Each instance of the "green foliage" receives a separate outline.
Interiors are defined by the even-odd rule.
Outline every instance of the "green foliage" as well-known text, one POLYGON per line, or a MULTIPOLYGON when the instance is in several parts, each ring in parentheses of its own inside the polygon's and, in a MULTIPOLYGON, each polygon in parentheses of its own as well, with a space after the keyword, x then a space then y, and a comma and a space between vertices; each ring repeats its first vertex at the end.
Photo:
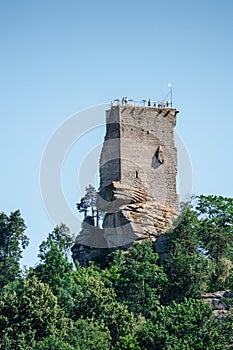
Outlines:
POLYGON ((153 246, 151 242, 145 242, 140 244, 137 243, 132 246, 127 253, 120 252, 116 254, 109 270, 108 277, 111 281, 113 286, 116 291, 117 295, 119 301, 127 305, 132 312, 137 316, 141 314, 147 317, 160 301, 162 291, 167 281, 167 279, 162 267, 159 267, 157 263, 158 257, 153 250, 153 246))
MULTIPOLYGON (((68 260, 62 253, 54 242, 49 238, 46 243, 48 249, 44 255, 42 260, 35 268, 35 274, 44 282, 49 284, 54 290, 62 284, 63 277, 70 273, 71 273, 73 265, 68 260)), ((40 248, 41 250, 41 245, 40 248)))
POLYGON ((58 336, 50 336, 36 343, 34 347, 30 349, 35 350, 75 350, 79 350, 79 348, 76 348, 71 345, 62 339, 58 336))
POLYGON ((132 328, 131 334, 124 336, 125 337, 120 336, 118 341, 116 345, 114 346, 114 350, 141 350, 141 348, 139 345, 138 339, 136 338, 136 334, 132 328))
POLYGON ((38 257, 40 258, 41 263, 47 263, 48 255, 52 248, 56 248, 56 250, 60 252, 60 254, 66 258, 67 258, 69 250, 73 244, 74 240, 73 236, 70 235, 70 231, 68 227, 66 225, 62 224, 60 226, 56 226, 53 231, 49 234, 47 239, 40 244, 38 257))
POLYGON ((233 199, 214 196, 199 196, 189 205, 184 206, 180 221, 177 227, 167 234, 170 257, 165 265, 165 269, 169 277, 170 283, 175 285, 176 287, 181 286, 173 292, 178 296, 183 289, 182 297, 189 296, 196 297, 198 294, 198 288, 201 290, 205 289, 213 290, 226 289, 232 286, 233 254, 233 199), (196 293, 194 291, 196 285, 196 293))
POLYGON ((36 343, 34 350, 98 350, 108 350, 110 347, 110 341, 111 337, 107 328, 104 324, 98 324, 96 321, 90 320, 79 319, 79 320, 71 324, 69 328, 64 331, 64 330, 58 335, 53 335, 42 340, 36 343))
POLYGON ((40 262, 35 268, 30 270, 29 275, 34 275, 38 277, 41 281, 48 284, 52 290, 54 295, 58 296, 59 304, 65 308, 67 307, 70 300, 70 297, 68 292, 69 288, 72 284, 72 277, 73 265, 68 259, 68 251, 73 243, 73 238, 70 234, 69 229, 63 224, 55 228, 45 241, 43 241, 39 248, 39 254, 40 262))
POLYGON ((177 221, 178 225, 174 229, 169 231, 166 235, 168 239, 168 245, 169 253, 175 256, 175 255, 179 253, 183 253, 188 254, 195 253, 199 244, 199 237, 200 223, 198 219, 196 214, 193 209, 192 203, 183 203, 181 207, 181 213, 177 221))
POLYGON ((213 317, 211 307, 199 300, 185 299, 183 303, 172 302, 170 306, 162 306, 155 312, 150 320, 145 322, 145 324, 138 330, 137 335, 141 348, 142 349, 159 349, 186 350, 190 349, 197 350, 201 349, 210 350, 220 350, 229 349, 228 345, 227 334, 223 324, 213 317))
POLYGON ((106 287, 101 277, 101 274, 92 266, 85 268, 80 267, 74 274, 74 280, 77 287, 74 297, 74 305, 72 319, 77 320, 81 318, 94 319, 105 324, 108 328, 110 332, 112 340, 111 343, 114 345, 120 336, 125 336, 130 333, 134 323, 133 315, 126 309, 128 308, 117 301, 115 292, 112 288, 106 287))
POLYGON ((81 318, 75 322, 72 328, 69 329, 65 338, 73 345, 75 349, 86 350, 106 350, 110 348, 110 344, 111 338, 110 333, 108 329, 102 321, 97 322, 96 320, 86 319, 81 318))
POLYGON ((212 275, 211 288, 228 287, 228 280, 232 269, 233 257, 233 198, 227 198, 220 196, 199 196, 196 206, 196 214, 200 222, 200 228, 199 235, 202 245, 215 264, 215 268, 212 275))
POLYGON ((94 212, 96 208, 96 196, 97 194, 95 188, 91 185, 89 185, 89 186, 85 188, 86 192, 85 196, 81 198, 80 202, 76 204, 77 210, 80 212, 84 212, 84 218, 88 217, 87 216, 88 211, 91 210, 92 217, 94 214, 94 212))
POLYGON ((29 242, 28 237, 24 233, 26 227, 24 221, 21 217, 19 210, 13 212, 8 216, 4 213, 0 213, 0 289, 9 282, 15 280, 20 274, 20 268, 19 261, 22 256, 22 252, 27 246, 29 242))
POLYGON ((228 289, 232 291, 233 291, 233 268, 231 268, 231 270, 229 274, 228 285, 228 289))
POLYGON ((81 198, 80 202, 76 204, 77 209, 80 213, 84 212, 84 221, 89 216, 92 220, 93 226, 95 226, 99 227, 99 220, 103 217, 103 213, 98 211, 97 206, 97 192, 95 188, 91 185, 89 185, 89 186, 85 188, 86 192, 84 197, 81 198))
MULTIPOLYGON (((49 236, 48 242, 51 241, 55 243, 59 250, 60 251, 67 257, 68 253, 69 253, 70 249, 74 242, 74 237, 75 236, 71 235, 69 228, 66 225, 62 223, 61 225, 55 227, 53 231, 49 235, 49 236)), ((46 250, 50 248, 50 246, 42 243, 40 247, 40 252, 39 257, 43 260, 46 250)))
POLYGON ((179 301, 183 301, 185 297, 197 298, 201 297, 202 293, 206 288, 212 268, 209 261, 199 252, 195 252, 191 254, 179 253, 177 251, 177 255, 173 255, 168 259, 164 265, 164 271, 166 272, 168 279, 167 285, 164 289, 163 301, 165 304, 169 303, 173 300, 179 301))
POLYGON ((13 349, 19 343, 25 343, 31 346, 36 341, 44 337, 55 334, 57 328, 61 327, 63 325, 62 312, 59 307, 56 298, 52 293, 48 285, 39 282, 37 278, 34 277, 27 280, 21 280, 13 284, 9 284, 4 287, 0 296, 0 327, 2 331, 1 337, 1 344, 10 344, 10 348, 13 349))
MULTIPOLYGON (((163 260, 154 251, 152 242, 134 243, 127 252, 117 251, 111 255, 109 264, 102 268, 90 263, 87 269, 76 265, 76 271, 69 259, 69 250, 74 241, 65 225, 57 226, 39 248, 39 263, 24 276, 20 273, 19 262, 22 251, 29 242, 24 234, 25 226, 18 211, 8 217, 5 213, 0 214, 0 268, 2 274, 0 296, 0 349, 9 350, 131 350, 163 349, 167 350, 228 350, 233 349, 233 315, 232 310, 223 322, 214 316, 209 305, 201 301, 202 292, 228 289, 233 290, 233 238, 232 233, 233 215, 233 199, 213 196, 199 196, 189 205, 184 205, 182 214, 176 227, 165 234, 167 259, 163 260)), ((225 298, 224 302, 231 308, 233 302, 225 298)))

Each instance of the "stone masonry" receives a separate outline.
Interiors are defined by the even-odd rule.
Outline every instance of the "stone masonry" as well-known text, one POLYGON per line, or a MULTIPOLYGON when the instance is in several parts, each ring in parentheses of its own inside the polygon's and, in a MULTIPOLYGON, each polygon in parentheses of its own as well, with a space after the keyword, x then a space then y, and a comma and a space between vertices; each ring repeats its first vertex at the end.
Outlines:
POLYGON ((85 224, 73 248, 74 258, 80 259, 80 255, 85 256, 85 250, 89 252, 87 260, 96 260, 96 254, 106 253, 118 248, 127 248, 133 241, 149 239, 155 241, 157 237, 171 227, 178 214, 178 197, 176 189, 177 161, 177 154, 174 137, 174 130, 176 123, 176 116, 178 112, 173 108, 166 108, 126 105, 119 104, 106 111, 106 133, 100 159, 100 188, 97 203, 99 210, 105 213, 102 230, 85 224))

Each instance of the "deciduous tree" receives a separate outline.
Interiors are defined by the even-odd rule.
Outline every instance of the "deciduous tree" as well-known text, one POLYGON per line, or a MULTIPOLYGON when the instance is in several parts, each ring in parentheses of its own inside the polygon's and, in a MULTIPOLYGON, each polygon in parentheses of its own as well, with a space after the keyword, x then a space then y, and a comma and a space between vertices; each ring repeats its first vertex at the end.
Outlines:
POLYGON ((22 257, 22 251, 26 248, 29 243, 29 239, 24 233, 26 226, 22 218, 19 209, 18 211, 13 212, 8 216, 4 213, 0 213, 0 287, 1 289, 4 285, 13 280, 20 275, 20 267, 19 262, 22 257))

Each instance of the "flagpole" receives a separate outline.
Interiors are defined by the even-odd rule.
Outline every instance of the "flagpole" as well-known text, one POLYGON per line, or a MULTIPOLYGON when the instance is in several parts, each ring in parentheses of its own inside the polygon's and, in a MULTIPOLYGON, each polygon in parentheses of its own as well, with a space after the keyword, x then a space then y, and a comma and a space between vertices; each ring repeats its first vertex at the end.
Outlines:
POLYGON ((169 82, 168 86, 170 89, 170 93, 171 103, 170 101, 171 108, 173 103, 172 98, 173 98, 172 93, 172 84, 170 83, 169 82))

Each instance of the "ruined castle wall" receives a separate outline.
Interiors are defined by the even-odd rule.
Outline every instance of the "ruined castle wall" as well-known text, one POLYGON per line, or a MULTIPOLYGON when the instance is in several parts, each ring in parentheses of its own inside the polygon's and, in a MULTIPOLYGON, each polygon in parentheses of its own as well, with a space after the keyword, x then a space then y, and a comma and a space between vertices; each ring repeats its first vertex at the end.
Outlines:
POLYGON ((178 214, 178 196, 176 190, 177 158, 174 136, 174 129, 176 122, 176 110, 168 108, 144 107, 128 105, 113 106, 106 113, 106 133, 100 159, 100 190, 97 199, 97 208, 105 213, 102 230, 84 225, 80 234, 76 239, 76 243, 72 253, 84 266, 88 260, 98 260, 98 255, 102 256, 118 248, 125 249, 135 241, 142 241, 147 239, 155 241, 159 236, 172 226, 178 214))
POLYGON ((106 132, 104 142, 101 153, 100 158, 99 164, 100 178, 100 193, 103 198, 108 201, 112 200, 112 192, 111 185, 113 181, 120 181, 120 176, 121 172, 120 168, 121 164, 120 157, 120 127, 119 114, 116 109, 111 109, 106 112, 106 132))
POLYGON ((119 119, 120 123, 120 155, 121 159, 120 178, 122 184, 141 188, 148 193, 148 197, 165 206, 178 210, 178 197, 176 191, 177 159, 174 137, 174 129, 176 122, 176 113, 175 109, 171 109, 150 107, 118 106, 119 119), (160 155, 161 159, 158 160, 158 150, 160 150, 160 155))

